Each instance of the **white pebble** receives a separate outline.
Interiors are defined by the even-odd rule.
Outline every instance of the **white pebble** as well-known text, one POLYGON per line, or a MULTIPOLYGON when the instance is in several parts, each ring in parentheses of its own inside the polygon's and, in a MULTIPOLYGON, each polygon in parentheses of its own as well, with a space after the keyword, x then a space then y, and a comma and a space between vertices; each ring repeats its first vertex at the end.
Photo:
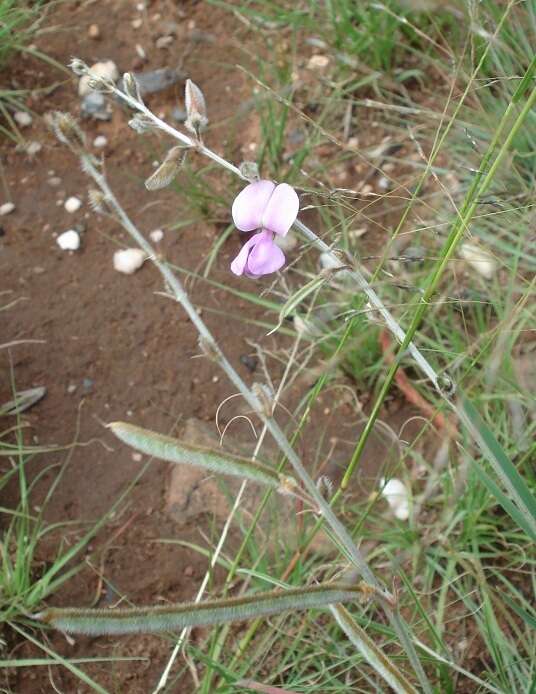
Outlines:
POLYGON ((13 202, 6 202, 0 206, 0 216, 5 216, 11 213, 15 210, 15 206, 13 202))
POLYGON ((472 266, 475 270, 487 280, 491 280, 494 276, 497 270, 497 264, 495 260, 488 252, 477 246, 469 243, 463 243, 460 250, 461 255, 468 264, 472 266))
POLYGON ((407 520, 409 517, 409 507, 408 490, 401 480, 394 478, 390 479, 386 483, 384 478, 380 479, 381 493, 388 503, 396 518, 400 520, 407 520))
POLYGON ((79 81, 78 90, 79 96, 83 97, 93 91, 89 86, 90 80, 95 77, 98 77, 115 82, 119 79, 119 72, 115 63, 111 60, 97 62, 90 67, 91 75, 82 75, 79 81))
POLYGON ((31 115, 25 111, 17 111, 14 115, 15 120, 19 126, 24 127, 30 126, 33 120, 31 115))
POLYGON ((309 60, 307 64, 307 68, 314 70, 320 70, 324 69, 328 66, 330 61, 328 56, 324 55, 313 55, 309 60))
POLYGON ((82 204, 82 202, 78 197, 72 196, 65 201, 64 206, 67 212, 73 213, 79 210, 82 204))
POLYGON ((143 22, 144 21, 140 18, 135 18, 137 19, 132 20, 131 24, 134 29, 138 29, 142 26, 143 22))
POLYGON ((132 274, 138 270, 142 265, 146 257, 143 250, 134 248, 124 250, 116 251, 113 257, 113 266, 115 270, 124 274, 132 274))
POLYGON ((94 139, 93 143, 94 147, 99 148, 105 148, 108 143, 107 137, 103 135, 99 135, 94 139))
POLYGON ((164 233, 162 229, 157 229, 152 231, 149 235, 151 240, 155 243, 159 243, 163 238, 164 237, 164 233))
POLYGON ((74 251, 80 249, 80 235, 74 230, 68 230, 57 237, 56 241, 59 246, 62 250, 70 250, 74 251))
POLYGON ((34 156, 41 151, 42 147, 41 143, 36 141, 32 141, 27 144, 27 145, 25 149, 26 153, 31 157, 34 156))

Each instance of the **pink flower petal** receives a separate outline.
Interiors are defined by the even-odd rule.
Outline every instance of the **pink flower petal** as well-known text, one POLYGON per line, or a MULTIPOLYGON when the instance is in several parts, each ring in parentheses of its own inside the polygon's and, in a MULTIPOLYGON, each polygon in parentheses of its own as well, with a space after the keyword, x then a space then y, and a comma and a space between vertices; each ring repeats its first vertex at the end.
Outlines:
POLYGON ((250 231, 261 228, 263 215, 272 194, 276 186, 272 181, 266 180, 262 180, 250 184, 243 189, 234 200, 232 207, 232 214, 235 225, 242 231, 250 231))
POLYGON ((262 235, 261 233, 255 235, 244 244, 240 251, 231 264, 231 271, 238 276, 242 275, 246 270, 249 255, 253 247, 262 235))
POLYGON ((248 257, 246 273, 256 277, 275 272, 281 268, 285 262, 285 257, 282 251, 273 241, 273 234, 269 231, 263 231, 257 236, 261 237, 255 244, 248 257))
POLYGON ((299 209, 299 199, 297 193, 290 185, 284 183, 276 186, 265 207, 262 217, 262 227, 276 233, 284 236, 289 230, 296 219, 299 209))

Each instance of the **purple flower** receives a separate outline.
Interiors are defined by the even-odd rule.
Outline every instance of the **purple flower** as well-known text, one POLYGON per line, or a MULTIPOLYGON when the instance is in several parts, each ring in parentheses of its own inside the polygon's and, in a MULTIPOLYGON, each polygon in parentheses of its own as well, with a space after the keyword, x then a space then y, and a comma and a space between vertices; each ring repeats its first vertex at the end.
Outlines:
POLYGON ((275 233, 283 236, 287 233, 297 217, 299 206, 299 199, 293 188, 285 183, 277 185, 270 180, 262 180, 250 184, 240 192, 234 201, 232 208, 233 219, 238 229, 245 232, 261 229, 260 231, 247 241, 231 264, 231 271, 237 275, 245 275, 255 278, 278 271, 284 264, 286 257, 274 241, 275 233))

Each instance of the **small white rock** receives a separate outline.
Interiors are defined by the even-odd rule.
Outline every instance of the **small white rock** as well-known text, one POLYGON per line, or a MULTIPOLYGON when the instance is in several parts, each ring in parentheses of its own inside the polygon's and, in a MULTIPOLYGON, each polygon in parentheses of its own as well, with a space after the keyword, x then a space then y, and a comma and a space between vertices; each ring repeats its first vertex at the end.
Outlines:
POLYGON ((59 246, 62 250, 70 250, 74 251, 80 249, 80 235, 74 230, 68 230, 57 237, 56 241, 59 246))
POLYGON ((132 274, 140 268, 146 258, 144 251, 134 248, 124 250, 116 251, 113 257, 113 266, 115 270, 124 274, 132 274))
POLYGON ((35 156, 37 154, 41 151, 42 147, 41 143, 37 141, 32 141, 27 144, 27 145, 25 149, 26 153, 31 157, 35 156))
POLYGON ((14 118, 18 125, 22 127, 27 127, 31 125, 33 120, 31 115, 25 111, 18 111, 14 113, 14 118))
POLYGON ((99 135, 94 139, 93 143, 94 147, 99 148, 105 148, 108 143, 107 137, 103 135, 99 135))
POLYGON ((400 520, 407 520, 409 517, 409 507, 408 490, 401 480, 394 478, 390 479, 386 483, 384 478, 380 479, 381 493, 388 503, 396 518, 400 520))
POLYGON ((143 22, 142 18, 137 18, 133 20, 132 20, 131 24, 134 29, 138 29, 142 26, 143 22))
POLYGON ((83 97, 93 91, 89 86, 89 83, 92 77, 98 77, 116 82, 119 78, 119 72, 115 63, 111 60, 101 61, 94 64, 89 68, 92 75, 82 75, 79 81, 78 90, 79 96, 83 97))
POLYGON ((328 66, 330 61, 328 56, 324 55, 313 55, 309 60, 307 64, 307 68, 314 70, 320 70, 324 69, 328 66))
POLYGON ((15 210, 15 206, 13 202, 6 202, 0 206, 0 216, 5 216, 11 213, 15 210))
POLYGON ((65 201, 64 206, 67 212, 74 213, 79 210, 83 202, 78 198, 74 196, 71 196, 65 201))
POLYGON ((495 260, 488 252, 477 246, 469 243, 463 243, 460 250, 462 258, 487 280, 491 280, 497 272, 497 264, 495 260))
POLYGON ((155 243, 159 243, 163 238, 164 237, 164 233, 162 229, 158 229, 151 231, 149 235, 151 240, 155 243))

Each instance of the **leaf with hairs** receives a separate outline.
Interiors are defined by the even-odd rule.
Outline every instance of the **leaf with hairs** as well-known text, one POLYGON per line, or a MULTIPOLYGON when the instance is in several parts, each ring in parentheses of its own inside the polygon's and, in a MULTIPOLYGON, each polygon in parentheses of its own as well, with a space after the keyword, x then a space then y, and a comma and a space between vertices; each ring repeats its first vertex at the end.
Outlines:
POLYGON ((345 584, 327 583, 293 589, 273 591, 251 595, 196 603, 184 603, 146 607, 110 609, 58 608, 49 608, 33 617, 38 620, 65 632, 92 635, 116 635, 138 633, 156 633, 198 626, 205 626, 235 621, 239 621, 276 614, 289 610, 300 610, 324 606, 338 602, 357 601, 362 595, 362 588, 358 586, 353 587, 345 584))

